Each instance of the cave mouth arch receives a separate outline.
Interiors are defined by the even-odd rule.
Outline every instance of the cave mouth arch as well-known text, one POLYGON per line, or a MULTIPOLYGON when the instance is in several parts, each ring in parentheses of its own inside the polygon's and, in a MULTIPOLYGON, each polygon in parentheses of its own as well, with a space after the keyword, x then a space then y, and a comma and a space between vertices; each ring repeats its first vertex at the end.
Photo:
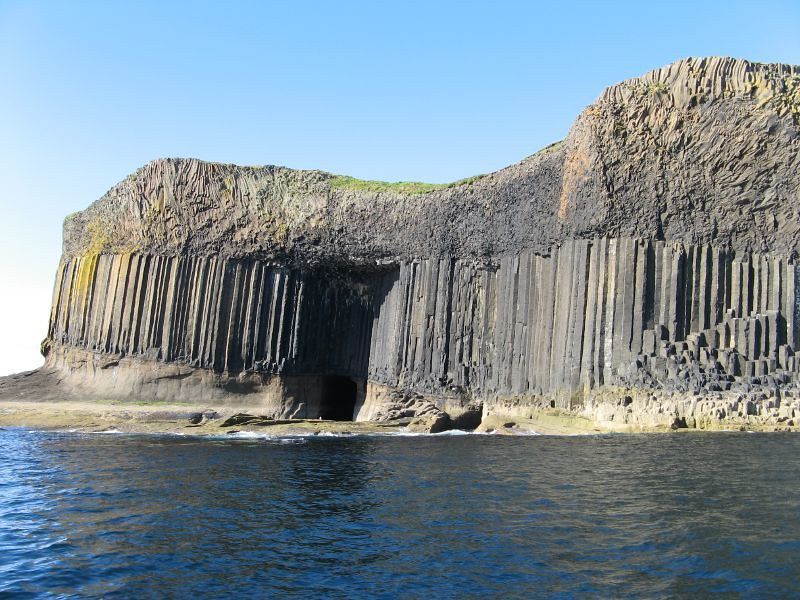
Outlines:
POLYGON ((357 395, 357 383, 349 377, 334 375, 323 376, 319 413, 319 417, 326 420, 343 421, 353 421, 357 395))

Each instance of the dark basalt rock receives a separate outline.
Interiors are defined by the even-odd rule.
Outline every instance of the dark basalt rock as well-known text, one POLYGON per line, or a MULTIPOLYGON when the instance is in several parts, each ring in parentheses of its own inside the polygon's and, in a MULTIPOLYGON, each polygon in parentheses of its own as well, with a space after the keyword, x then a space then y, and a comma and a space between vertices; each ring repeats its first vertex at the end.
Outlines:
POLYGON ((318 171, 213 164, 191 159, 160 159, 146 165, 64 224, 64 255, 57 274, 45 366, 75 392, 121 397, 209 398, 254 404, 272 418, 315 418, 330 408, 333 375, 356 419, 406 420, 435 426, 477 426, 476 409, 515 417, 543 407, 582 413, 600 422, 671 426, 728 419, 759 392, 773 390, 741 419, 798 418, 798 311, 796 256, 800 242, 800 68, 723 58, 686 59, 608 89, 579 116, 567 139, 501 171, 448 186, 396 186, 354 181, 318 171))
POLYGON ((228 427, 246 425, 259 425, 266 421, 270 422, 275 420, 268 417, 254 415, 243 413, 237 413, 226 419, 219 427, 228 427))

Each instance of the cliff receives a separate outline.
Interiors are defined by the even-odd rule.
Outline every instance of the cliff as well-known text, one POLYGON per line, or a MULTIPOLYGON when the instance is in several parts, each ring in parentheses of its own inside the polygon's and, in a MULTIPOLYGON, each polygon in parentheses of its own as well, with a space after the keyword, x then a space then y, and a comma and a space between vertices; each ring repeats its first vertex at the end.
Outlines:
POLYGON ((760 64, 725 58, 686 59, 607 89, 577 119, 566 139, 498 172, 446 185, 369 182, 320 172, 271 167, 243 167, 183 159, 158 159, 132 174, 87 209, 65 220, 63 257, 58 270, 42 377, 59 377, 61 393, 141 400, 191 398, 199 402, 246 403, 273 417, 342 418, 465 426, 531 418, 552 411, 584 417, 610 428, 713 426, 789 423, 800 415, 795 348, 799 334, 796 257, 800 240, 799 165, 800 67, 760 64))

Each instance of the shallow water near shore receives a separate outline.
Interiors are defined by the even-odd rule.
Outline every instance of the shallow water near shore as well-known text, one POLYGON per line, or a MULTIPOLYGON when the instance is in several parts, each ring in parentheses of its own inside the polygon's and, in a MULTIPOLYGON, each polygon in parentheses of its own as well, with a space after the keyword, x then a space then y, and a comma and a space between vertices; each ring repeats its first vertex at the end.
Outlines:
POLYGON ((237 594, 330 597, 525 597, 548 595, 669 597, 718 592, 757 597, 794 595, 800 575, 800 437, 790 434, 700 434, 501 437, 481 435, 417 436, 345 436, 215 439, 186 436, 59 433, 0 429, 0 593, 135 597, 237 594))

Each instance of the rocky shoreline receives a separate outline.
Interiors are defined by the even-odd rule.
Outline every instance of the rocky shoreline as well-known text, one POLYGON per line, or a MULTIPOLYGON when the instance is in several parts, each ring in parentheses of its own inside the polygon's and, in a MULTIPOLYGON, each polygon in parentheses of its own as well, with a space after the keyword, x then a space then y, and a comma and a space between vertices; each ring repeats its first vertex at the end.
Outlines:
POLYGON ((639 390, 606 390, 573 410, 555 408, 545 399, 506 397, 484 407, 479 419, 463 422, 442 419, 443 411, 425 414, 395 415, 391 418, 364 421, 292 418, 278 418, 264 413, 262 405, 161 401, 128 401, 79 398, 67 390, 54 388, 52 381, 44 382, 41 370, 0 378, 0 426, 99 433, 111 430, 126 433, 156 433, 211 436, 228 435, 244 432, 273 436, 344 434, 384 434, 439 433, 453 429, 507 435, 566 435, 612 433, 654 433, 692 431, 716 432, 721 431, 800 431, 800 407, 797 400, 783 401, 776 394, 758 401, 733 395, 702 399, 678 394, 644 394, 639 390))
MULTIPOLYGON (((197 410, 246 412, 276 422, 363 422, 435 432, 453 429, 519 430, 557 424, 556 430, 631 431, 794 428, 800 417, 800 229, 800 67, 713 57, 685 59, 609 88, 579 115, 566 139, 497 172, 444 185, 373 183, 323 172, 210 163, 194 159, 157 159, 130 175, 86 209, 65 219, 63 255, 57 271, 42 369, 26 377, 20 395, 48 401, 191 404, 197 410)), ((13 383, 0 381, 0 400, 20 398, 13 383)))
MULTIPOLYGON (((243 432, 267 436, 360 435, 425 434, 436 433, 425 427, 364 422, 352 422, 305 419, 277 420, 248 413, 219 412, 212 408, 198 410, 188 405, 138 405, 111 403, 66 401, 62 403, 13 401, 0 401, 0 428, 9 427, 90 433, 117 432, 122 433, 171 434, 201 436, 234 436, 243 432), (225 423, 238 418, 245 418, 241 424, 225 423)), ((532 435, 640 434, 747 431, 752 432, 800 432, 794 421, 774 422, 763 420, 708 421, 697 427, 688 428, 682 423, 673 426, 611 423, 596 423, 584 416, 553 409, 531 413, 512 419, 489 416, 472 432, 503 435, 532 435)))

